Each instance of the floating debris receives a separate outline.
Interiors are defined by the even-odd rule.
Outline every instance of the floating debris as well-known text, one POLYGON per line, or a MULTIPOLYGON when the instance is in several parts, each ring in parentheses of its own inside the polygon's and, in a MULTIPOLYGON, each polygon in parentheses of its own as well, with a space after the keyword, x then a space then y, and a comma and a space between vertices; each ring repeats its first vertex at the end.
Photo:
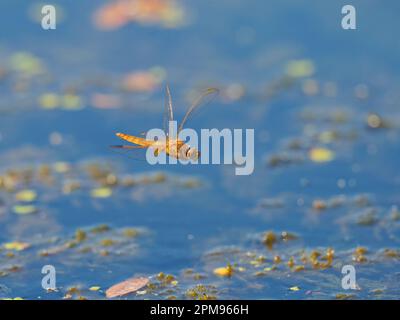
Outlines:
POLYGON ((117 284, 113 286, 106 290, 106 297, 109 298, 113 298, 126 295, 137 291, 144 287, 149 283, 149 279, 144 277, 141 277, 137 278, 131 278, 117 284))

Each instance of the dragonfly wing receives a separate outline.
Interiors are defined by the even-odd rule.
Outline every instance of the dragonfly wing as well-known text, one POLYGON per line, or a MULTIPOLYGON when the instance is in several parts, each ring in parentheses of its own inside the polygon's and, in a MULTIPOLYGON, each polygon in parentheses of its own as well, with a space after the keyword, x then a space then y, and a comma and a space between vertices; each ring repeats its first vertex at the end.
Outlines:
POLYGON ((119 154, 136 160, 145 161, 145 159, 147 148, 143 146, 120 145, 113 145, 109 147, 111 148, 119 154))
POLYGON ((178 134, 183 128, 183 127, 187 121, 194 113, 198 108, 207 104, 217 96, 219 92, 220 91, 216 88, 208 88, 200 97, 196 99, 192 105, 189 108, 182 120, 180 124, 178 130, 178 134))
POLYGON ((109 147, 116 149, 143 149, 147 147, 144 146, 138 146, 122 145, 112 145, 109 147))
POLYGON ((173 121, 173 114, 172 99, 169 86, 167 83, 166 88, 166 90, 164 108, 164 121, 163 125, 164 131, 167 135, 168 132, 169 126, 169 121, 173 121))

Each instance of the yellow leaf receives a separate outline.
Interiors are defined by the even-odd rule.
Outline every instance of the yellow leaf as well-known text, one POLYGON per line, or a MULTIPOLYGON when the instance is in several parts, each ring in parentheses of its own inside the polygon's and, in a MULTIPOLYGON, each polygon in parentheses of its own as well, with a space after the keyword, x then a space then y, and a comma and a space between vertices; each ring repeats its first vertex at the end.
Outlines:
POLYGON ((286 74, 291 77, 295 78, 308 77, 314 74, 315 70, 314 64, 311 60, 307 60, 305 59, 303 60, 294 60, 289 62, 286 67, 286 74))
POLYGON ((221 267, 214 269, 213 273, 218 276, 225 277, 229 277, 233 275, 233 268, 229 265, 225 267, 221 267))
POLYGON ((96 291, 100 290, 101 287, 99 286, 93 286, 88 289, 91 291, 96 291))
POLYGON ((92 197, 97 198, 106 198, 111 196, 112 194, 112 190, 110 188, 106 187, 102 187, 98 188, 92 189, 91 194, 92 197))
POLYGON ((45 93, 40 96, 38 102, 41 108, 42 107, 44 109, 53 109, 57 108, 60 104, 60 99, 58 95, 53 93, 45 93))
POLYGON ((30 214, 37 212, 37 208, 33 205, 15 205, 12 209, 14 213, 21 215, 25 215, 30 214))
POLYGON ((35 200, 37 196, 37 193, 33 190, 25 189, 27 190, 22 190, 15 194, 15 196, 16 200, 24 202, 31 202, 35 200))
POLYGON ((321 163, 324 162, 328 162, 334 159, 335 155, 334 152, 328 149, 324 148, 314 148, 310 150, 309 155, 310 159, 315 162, 321 163))
POLYGON ((294 291, 298 291, 301 289, 297 286, 292 286, 294 287, 289 288, 289 290, 294 291))
POLYGON ((26 249, 30 247, 30 244, 22 242, 15 241, 15 242, 4 243, 3 247, 8 250, 12 250, 21 251, 26 249))

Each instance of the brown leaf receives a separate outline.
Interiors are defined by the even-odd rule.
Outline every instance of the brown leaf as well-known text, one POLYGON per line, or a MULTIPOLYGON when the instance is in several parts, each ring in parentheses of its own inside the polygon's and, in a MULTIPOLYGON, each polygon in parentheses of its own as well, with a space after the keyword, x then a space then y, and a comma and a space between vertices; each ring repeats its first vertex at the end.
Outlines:
POLYGON ((148 284, 150 279, 142 277, 137 277, 139 278, 131 278, 110 287, 106 292, 106 297, 109 298, 113 298, 118 296, 122 296, 136 291, 142 288, 148 284))

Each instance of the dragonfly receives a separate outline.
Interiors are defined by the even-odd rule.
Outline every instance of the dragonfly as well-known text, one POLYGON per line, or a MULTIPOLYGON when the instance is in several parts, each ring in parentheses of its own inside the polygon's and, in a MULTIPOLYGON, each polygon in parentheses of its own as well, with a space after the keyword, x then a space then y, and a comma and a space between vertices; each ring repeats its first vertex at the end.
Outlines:
POLYGON ((156 157, 162 152, 166 153, 169 156, 182 160, 190 160, 197 161, 200 156, 200 151, 196 148, 192 147, 184 141, 178 138, 181 131, 186 123, 200 107, 211 101, 219 92, 219 90, 215 88, 208 88, 200 95, 188 109, 181 121, 178 127, 176 137, 170 137, 167 130, 170 121, 174 121, 174 116, 171 93, 168 85, 166 85, 165 101, 164 106, 164 131, 166 139, 164 140, 151 140, 141 137, 118 132, 116 136, 123 140, 133 144, 134 145, 117 145, 111 146, 112 148, 132 150, 137 149, 143 149, 152 148, 156 157))

